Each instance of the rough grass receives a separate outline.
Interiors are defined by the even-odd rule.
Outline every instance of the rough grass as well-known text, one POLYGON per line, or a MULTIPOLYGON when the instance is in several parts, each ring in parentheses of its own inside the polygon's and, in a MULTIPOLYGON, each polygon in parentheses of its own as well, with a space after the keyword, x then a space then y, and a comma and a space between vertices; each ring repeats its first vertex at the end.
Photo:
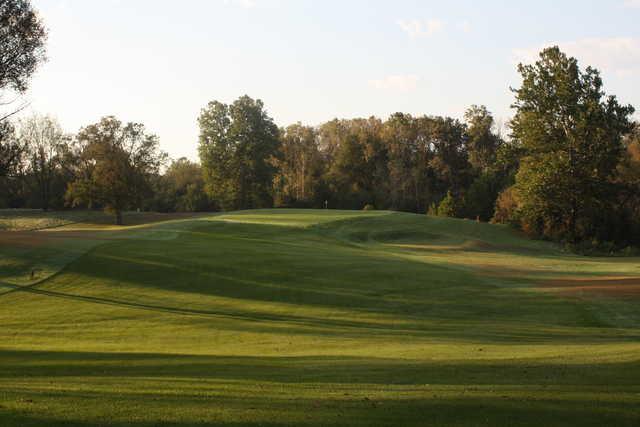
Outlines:
POLYGON ((624 286, 640 277, 640 258, 588 258, 565 254, 549 244, 526 240, 501 226, 399 213, 279 210, 242 212, 127 228, 60 229, 32 233, 45 236, 39 245, 0 241, 0 426, 16 426, 299 425, 316 426, 529 425, 634 426, 640 424, 640 305, 638 299, 591 294, 566 296, 547 284, 560 280, 602 280, 601 286, 624 286), (25 272, 49 262, 49 275, 32 281, 25 272))
MULTIPOLYGON (((82 210, 52 211, 45 212, 39 209, 0 209, 0 230, 13 231, 30 231, 48 229, 75 224, 85 227, 100 227, 113 224, 115 219, 114 215, 101 211, 82 210)), ((189 213, 173 213, 167 214, 151 212, 124 212, 123 218, 125 225, 137 225, 197 216, 189 213)))

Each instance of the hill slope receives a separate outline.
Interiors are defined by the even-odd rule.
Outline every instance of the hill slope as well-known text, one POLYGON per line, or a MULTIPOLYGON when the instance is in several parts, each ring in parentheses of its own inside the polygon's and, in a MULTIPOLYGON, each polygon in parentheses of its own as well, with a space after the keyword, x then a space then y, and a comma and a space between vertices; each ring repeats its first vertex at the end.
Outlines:
POLYGON ((546 243, 526 240, 503 227, 466 221, 387 212, 273 210, 240 212, 112 231, 68 229, 2 237, 0 252, 0 426, 193 425, 509 425, 638 425, 640 420, 640 258, 587 258, 564 254, 546 243), (28 275, 35 265, 42 266, 39 278, 28 275))

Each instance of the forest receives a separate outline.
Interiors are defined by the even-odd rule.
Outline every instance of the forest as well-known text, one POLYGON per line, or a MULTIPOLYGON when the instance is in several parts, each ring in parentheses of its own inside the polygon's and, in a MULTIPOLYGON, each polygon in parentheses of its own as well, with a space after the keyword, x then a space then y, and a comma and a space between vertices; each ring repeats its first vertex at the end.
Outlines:
MULTIPOLYGON (((594 68, 582 66, 555 46, 541 51, 537 63, 517 66, 523 81, 514 89, 513 118, 503 126, 497 125, 489 108, 472 104, 461 119, 430 115, 417 116, 399 112, 385 118, 335 119, 314 127, 298 123, 280 128, 269 115, 264 102, 245 95, 228 104, 212 100, 196 119, 200 129, 198 145, 199 163, 185 158, 171 159, 162 151, 159 138, 141 123, 123 121, 113 116, 104 117, 72 134, 66 131, 51 115, 19 115, 19 107, 1 116, 0 126, 0 208, 60 209, 104 209, 114 213, 115 222, 121 223, 123 210, 170 212, 221 211, 278 207, 393 210, 511 224, 533 237, 557 241, 580 250, 631 250, 640 243, 640 129, 633 119, 634 108, 605 93, 600 73, 594 68)), ((0 90, 9 93, 25 93, 30 75, 45 58, 46 31, 26 1, 10 1, 2 12, 4 37, 0 59, 0 90)))

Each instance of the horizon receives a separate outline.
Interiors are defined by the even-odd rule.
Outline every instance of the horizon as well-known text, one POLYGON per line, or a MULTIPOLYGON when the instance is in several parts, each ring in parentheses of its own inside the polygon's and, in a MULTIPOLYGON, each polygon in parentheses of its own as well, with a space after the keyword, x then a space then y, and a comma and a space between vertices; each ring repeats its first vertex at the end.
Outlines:
POLYGON ((640 74, 640 32, 635 24, 640 13, 640 2, 633 0, 615 0, 603 6, 594 1, 562 3, 542 2, 533 10, 521 12, 519 6, 493 0, 477 11, 467 0, 448 5, 412 1, 390 4, 378 1, 374 8, 361 1, 350 2, 336 15, 337 2, 314 4, 310 1, 262 0, 221 0, 214 2, 193 1, 179 9, 167 2, 136 1, 82 2, 77 0, 33 1, 49 31, 48 61, 37 71, 25 99, 31 103, 22 115, 37 113, 55 116, 69 134, 110 114, 125 122, 139 122, 159 137, 162 148, 173 158, 185 157, 197 161, 197 116, 212 99, 228 103, 245 94, 263 101, 269 114, 280 128, 299 122, 313 127, 336 118, 377 117, 384 119, 397 110, 414 115, 450 116, 462 120, 463 112, 473 104, 484 105, 504 124, 511 116, 512 88, 520 85, 516 67, 517 62, 532 62, 544 46, 556 45, 579 60, 582 69, 590 64, 601 71, 607 93, 616 95, 623 104, 640 105, 640 89, 634 84, 640 74), (536 24, 546 18, 544 29, 536 24), (602 13, 591 13, 598 6, 602 13), (571 22, 562 17, 573 15, 571 22))

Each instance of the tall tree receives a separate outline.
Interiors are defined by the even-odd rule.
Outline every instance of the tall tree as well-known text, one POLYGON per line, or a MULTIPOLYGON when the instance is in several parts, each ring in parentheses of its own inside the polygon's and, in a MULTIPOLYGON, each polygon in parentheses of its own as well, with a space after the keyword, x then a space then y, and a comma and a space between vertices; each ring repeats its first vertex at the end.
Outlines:
POLYGON ((0 4, 0 89, 7 89, 23 93, 27 88, 29 79, 39 64, 45 60, 45 53, 46 31, 42 22, 28 0, 3 0, 0 4))
POLYGON ((49 209, 51 197, 51 188, 56 175, 61 167, 68 148, 67 143, 68 139, 55 119, 48 116, 39 116, 35 115, 20 122, 20 133, 19 138, 26 148, 29 162, 29 171, 36 183, 38 190, 41 208, 45 211, 49 209))
MULTIPOLYGON (((418 135, 416 121, 411 115, 402 113, 395 113, 384 123, 383 136, 388 152, 388 171, 389 207, 393 209, 413 211, 420 210, 420 180, 417 165, 421 157, 427 154, 419 151, 418 135)), ((427 165, 426 160, 422 158, 422 164, 427 165)))
POLYGON ((493 131, 494 123, 493 115, 489 112, 485 106, 472 105, 465 113, 464 116, 467 126, 467 147, 469 155, 469 161, 475 169, 481 172, 485 172, 489 170, 496 160, 497 152, 502 142, 500 137, 493 131))
MULTIPOLYGON (((46 31, 41 21, 28 0, 2 0, 0 4, 0 106, 11 104, 11 99, 5 99, 8 92, 22 93, 27 90, 29 80, 39 64, 45 60, 45 53, 46 31)), ((6 122, 8 118, 17 112, 20 108, 14 108, 8 111, 0 111, 0 177, 6 176, 16 168, 21 159, 23 148, 14 137, 13 126, 6 122)))
POLYGON ((13 174, 21 161, 24 151, 24 147, 17 139, 14 126, 10 121, 6 120, 4 121, 0 121, 0 178, 6 177, 13 174))
POLYGON ((620 217, 618 220, 618 232, 622 235, 617 239, 633 244, 640 244, 640 124, 636 123, 634 131, 625 137, 624 143, 625 149, 622 159, 618 167, 618 175, 616 181, 619 190, 618 209, 615 213, 620 217))
POLYGON ((276 162, 278 170, 275 181, 277 197, 277 204, 286 206, 293 205, 302 205, 311 206, 316 199, 318 187, 321 183, 324 163, 323 158, 319 150, 319 135, 315 128, 297 123, 280 132, 281 137, 280 152, 276 162))
POLYGON ((319 129, 321 145, 326 154, 328 161, 326 179, 332 196, 330 202, 334 206, 360 209, 368 204, 374 205, 379 208, 386 204, 386 149, 382 136, 382 120, 373 117, 366 119, 334 120, 323 125, 319 129))
POLYGON ((421 119, 422 125, 427 132, 425 149, 431 152, 429 165, 435 177, 434 186, 440 196, 444 198, 450 190, 453 198, 458 199, 462 196, 464 190, 470 183, 472 176, 472 169, 468 159, 468 153, 465 136, 465 125, 458 120, 447 117, 425 117, 421 119))
POLYGON ((149 188, 149 178, 158 172, 167 155, 159 149, 159 142, 157 137, 146 132, 144 125, 136 123, 124 124, 112 116, 108 116, 96 123, 81 129, 77 137, 82 147, 81 153, 82 163, 86 168, 69 187, 67 197, 72 206, 83 204, 92 207, 98 204, 115 214, 117 224, 122 224, 122 212, 126 209, 140 206, 143 195, 149 188))
POLYGON ((210 202, 204 189, 204 180, 201 166, 197 163, 183 157, 173 161, 166 171, 163 177, 174 199, 174 203, 173 210, 180 212, 192 212, 208 210, 211 206, 210 202))
POLYGON ((267 207, 273 206, 273 178, 276 171, 274 164, 279 145, 279 130, 265 110, 262 101, 243 96, 230 105, 215 101, 211 102, 202 111, 198 120, 200 128, 199 153, 208 192, 220 205, 223 209, 241 209, 267 207))
POLYGON ((513 138, 520 141, 526 153, 516 178, 516 190, 521 204, 520 211, 525 227, 532 233, 575 241, 594 236, 600 217, 605 214, 615 198, 615 192, 610 184, 613 178, 623 150, 622 137, 632 129, 628 118, 634 111, 633 107, 620 105, 614 96, 606 96, 602 88, 602 80, 598 71, 588 66, 583 72, 575 58, 568 57, 556 46, 542 51, 536 64, 517 66, 523 80, 520 88, 514 89, 516 100, 513 106, 517 111, 511 125, 513 138))

